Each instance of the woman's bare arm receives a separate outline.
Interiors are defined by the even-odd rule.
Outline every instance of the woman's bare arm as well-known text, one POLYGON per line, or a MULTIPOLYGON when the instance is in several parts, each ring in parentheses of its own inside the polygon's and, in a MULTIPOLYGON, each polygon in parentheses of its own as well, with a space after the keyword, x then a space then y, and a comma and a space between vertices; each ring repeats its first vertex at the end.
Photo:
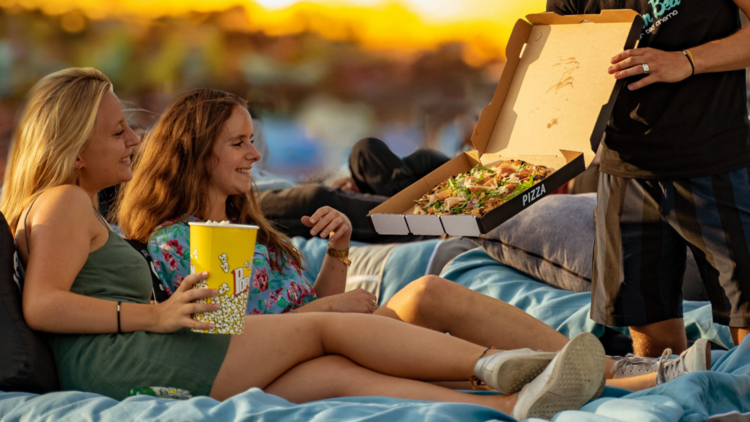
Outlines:
MULTIPOLYGON (((117 317, 116 302, 88 297, 70 292, 73 282, 85 263, 91 250, 102 246, 109 235, 102 223, 98 221, 90 198, 82 189, 69 185, 53 188, 41 195, 34 205, 26 226, 29 230, 30 255, 27 260, 23 297, 24 316, 30 328, 41 331, 63 333, 117 333, 117 317)), ((121 328, 123 332, 137 331, 170 332, 191 324, 185 319, 188 308, 212 306, 188 303, 201 295, 206 296, 214 292, 207 290, 186 290, 181 296, 170 304, 150 305, 124 303, 121 308, 121 328)))
MULTIPOLYGON (((343 250, 349 247, 352 229, 351 224, 345 215, 330 207, 324 206, 319 209, 311 216, 302 218, 302 223, 311 228, 311 235, 329 239, 329 247, 338 250, 343 250), (330 233, 335 234, 329 238, 330 233)), ((343 293, 345 289, 347 272, 348 267, 339 259, 326 255, 313 287, 318 297, 325 297, 343 293)))

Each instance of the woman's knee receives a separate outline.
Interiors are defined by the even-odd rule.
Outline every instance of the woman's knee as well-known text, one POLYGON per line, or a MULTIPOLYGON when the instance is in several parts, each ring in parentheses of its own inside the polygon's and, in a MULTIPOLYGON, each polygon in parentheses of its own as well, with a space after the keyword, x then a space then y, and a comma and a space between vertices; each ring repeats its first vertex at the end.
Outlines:
POLYGON ((414 307, 418 309, 421 313, 433 309, 440 309, 451 294, 455 287, 455 283, 437 276, 431 275, 426 275, 412 282, 404 288, 414 307))

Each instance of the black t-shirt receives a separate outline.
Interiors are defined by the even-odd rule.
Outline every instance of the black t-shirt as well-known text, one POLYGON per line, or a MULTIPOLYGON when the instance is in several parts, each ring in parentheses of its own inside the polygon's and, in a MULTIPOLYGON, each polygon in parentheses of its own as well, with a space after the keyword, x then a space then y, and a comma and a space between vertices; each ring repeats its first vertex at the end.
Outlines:
MULTIPOLYGON (((696 75, 678 83, 656 83, 635 91, 629 91, 626 87, 644 76, 632 77, 620 92, 607 129, 601 168, 603 173, 632 178, 661 179, 696 177, 729 172, 750 165, 750 124, 748 120, 746 79, 744 70, 696 75)), ((638 47, 649 47, 666 51, 681 51, 732 35, 741 27, 740 10, 732 0, 547 0, 547 10, 561 14, 598 14, 603 9, 634 9, 646 20, 638 47)))

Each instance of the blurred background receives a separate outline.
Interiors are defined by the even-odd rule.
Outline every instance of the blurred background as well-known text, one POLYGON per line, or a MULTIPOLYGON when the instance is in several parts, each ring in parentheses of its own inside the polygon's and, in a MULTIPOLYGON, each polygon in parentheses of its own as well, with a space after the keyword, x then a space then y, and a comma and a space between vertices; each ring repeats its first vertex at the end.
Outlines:
POLYGON ((450 156, 465 147, 481 108, 490 101, 504 64, 504 48, 516 20, 528 14, 544 11, 546 0, 269 0, 0 0, 0 157, 6 157, 14 119, 23 97, 35 82, 48 73, 71 66, 93 66, 111 77, 117 94, 130 108, 139 109, 145 122, 157 115, 175 95, 192 87, 209 87, 233 92, 249 100, 253 116, 260 119, 269 148, 266 168, 307 181, 344 168, 350 148, 360 138, 371 136, 384 140, 398 155, 406 155, 423 146, 438 149, 450 156))

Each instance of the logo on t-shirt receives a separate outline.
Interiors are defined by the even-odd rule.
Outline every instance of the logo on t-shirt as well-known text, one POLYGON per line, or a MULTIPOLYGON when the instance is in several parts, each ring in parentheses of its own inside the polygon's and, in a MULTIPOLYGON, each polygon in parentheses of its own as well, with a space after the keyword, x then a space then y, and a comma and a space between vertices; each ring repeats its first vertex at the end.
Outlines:
POLYGON ((641 16, 644 20, 644 30, 641 34, 640 38, 642 39, 645 35, 650 35, 656 31, 661 26, 671 19, 678 15, 679 11, 675 8, 681 4, 681 0, 648 0, 648 3, 651 5, 652 13, 647 13, 641 16))

